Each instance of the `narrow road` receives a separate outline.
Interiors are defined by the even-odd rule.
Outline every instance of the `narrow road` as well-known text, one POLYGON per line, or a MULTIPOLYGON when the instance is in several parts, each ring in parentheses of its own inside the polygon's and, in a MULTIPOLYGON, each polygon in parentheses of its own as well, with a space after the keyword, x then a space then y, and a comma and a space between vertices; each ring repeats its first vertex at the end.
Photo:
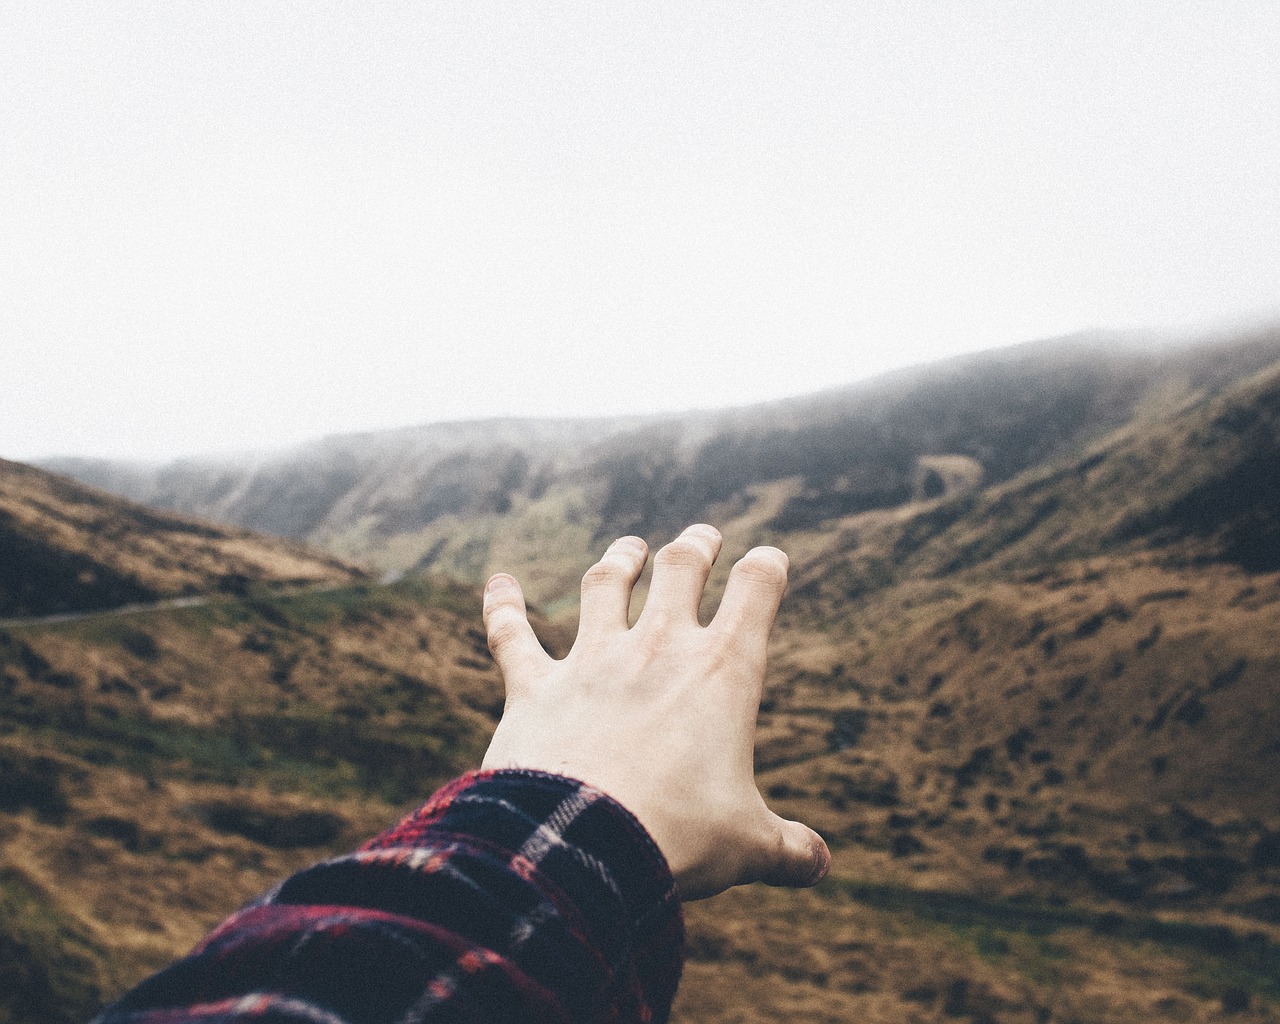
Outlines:
POLYGON ((300 587, 255 595, 251 598, 224 594, 193 595, 145 603, 134 603, 111 608, 59 613, 41 616, 0 619, 0 629, 17 628, 75 621, 98 617, 137 614, 161 610, 199 607, 216 601, 233 602, 254 599, 266 599, 285 598, 307 593, 325 593, 357 585, 359 583, 345 583, 337 585, 320 587, 300 587))
POLYGON ((49 615, 20 618, 0 619, 0 628, 11 628, 68 622, 103 616, 125 615, 166 609, 194 607, 204 605, 220 595, 197 595, 178 598, 168 599, 150 603, 139 603, 124 605, 115 608, 59 613, 49 615))

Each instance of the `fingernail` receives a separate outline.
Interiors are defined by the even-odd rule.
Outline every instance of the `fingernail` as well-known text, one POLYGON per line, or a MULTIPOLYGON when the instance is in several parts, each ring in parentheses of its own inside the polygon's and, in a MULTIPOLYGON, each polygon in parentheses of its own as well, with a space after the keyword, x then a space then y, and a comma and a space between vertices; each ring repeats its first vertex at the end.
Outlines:
POLYGON ((637 551, 645 550, 647 546, 641 538, 634 536, 624 536, 612 542, 609 549, 618 549, 625 548, 637 551))
POLYGON ((829 849, 825 843, 819 843, 814 852, 814 869, 806 885, 813 885, 823 879, 829 871, 831 863, 831 857, 829 849))
POLYGON ((504 590, 509 590, 515 586, 515 580, 510 576, 506 574, 497 574, 490 578, 487 583, 485 589, 486 593, 497 593, 504 590))

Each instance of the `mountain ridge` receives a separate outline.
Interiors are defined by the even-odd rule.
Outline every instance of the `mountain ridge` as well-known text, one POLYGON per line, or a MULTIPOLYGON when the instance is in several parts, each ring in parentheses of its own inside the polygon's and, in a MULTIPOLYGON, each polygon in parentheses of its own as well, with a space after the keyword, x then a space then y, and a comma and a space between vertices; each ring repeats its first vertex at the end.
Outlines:
MULTIPOLYGON (((756 538, 795 532, 857 512, 897 507, 922 495, 1003 482, 1027 467, 1070 452, 1132 419, 1214 394, 1280 358, 1280 327, 1270 326, 1222 337, 1201 337, 1154 345, 1148 335, 1090 331, 900 370, 817 394, 733 409, 613 420, 490 420, 333 437, 249 466, 186 461, 137 475, 113 463, 53 461, 44 464, 96 484, 120 489, 126 497, 298 539, 391 573, 429 569, 476 581, 496 569, 525 569, 552 547, 579 562, 604 540, 628 532, 661 538, 694 519, 751 520, 756 538), (778 508, 762 519, 761 488, 768 488, 778 508)), ((566 568, 533 587, 534 601, 564 601, 574 583, 566 568)))

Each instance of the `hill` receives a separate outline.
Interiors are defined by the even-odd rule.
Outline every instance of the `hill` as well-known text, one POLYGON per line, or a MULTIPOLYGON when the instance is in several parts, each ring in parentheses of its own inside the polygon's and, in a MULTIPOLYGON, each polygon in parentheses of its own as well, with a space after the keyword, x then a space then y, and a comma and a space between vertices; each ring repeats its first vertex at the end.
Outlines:
POLYGON ((912 368, 829 392, 767 405, 666 417, 586 421, 497 421, 439 425, 329 439, 257 462, 189 461, 151 468, 81 460, 58 460, 51 467, 151 504, 299 539, 389 572, 434 570, 477 583, 499 567, 522 575, 532 597, 562 615, 573 612, 578 574, 601 542, 628 531, 658 540, 696 519, 713 519, 733 537, 764 539, 815 529, 830 520, 1007 481, 1140 418, 1207 398, 1280 358, 1280 326, 1229 336, 1163 342, 1147 336, 1092 332, 912 368))
POLYGON ((436 785, 477 763, 501 704, 501 685, 477 629, 479 601, 454 586, 416 582, 391 589, 358 587, 256 599, 224 599, 197 607, 118 614, 0 630, 0 931, 0 1020, 22 1022, 87 1021, 104 1000, 193 945, 205 929, 284 873, 378 831, 436 785))
POLYGON ((109 494, 31 466, 0 460, 0 618, 83 611, 169 598, 216 593, 245 593, 251 588, 350 584, 364 575, 355 567, 297 544, 137 506, 109 494))
MULTIPOLYGON (((826 535, 830 543, 796 568, 784 634, 804 659, 798 676, 863 723, 855 747, 877 734, 875 707, 897 724, 884 759, 902 774, 951 780, 936 795, 967 804, 984 782, 983 807, 1008 821, 1010 800, 1061 814, 1060 793, 1078 817, 1101 793, 1127 829, 1160 801, 1253 820, 1253 841, 1262 840, 1278 799, 1270 768, 1280 750, 1276 681, 1280 676, 1280 556, 1280 366, 1161 421, 1128 425, 1081 453, 979 493, 936 502, 897 517, 853 517, 826 535), (1016 778, 1014 795, 1000 792, 1016 778)), ((799 752, 776 740, 778 751, 764 760, 794 758, 799 752)), ((809 746, 832 735, 809 726, 809 746)), ((1146 893, 1158 873, 1128 891, 1146 893)))
MULTIPOLYGON (((1078 339, 1048 354, 1034 346, 938 369, 930 392, 921 370, 875 385, 888 413, 857 412, 862 424, 914 423, 955 400, 954 431, 918 457, 911 493, 887 503, 852 501, 854 477, 824 489, 820 458, 803 475, 771 480, 753 455, 737 497, 707 507, 727 533, 707 612, 733 558, 763 539, 792 553, 792 587, 778 621, 756 746, 759 781, 772 806, 821 829, 835 853, 831 880, 799 894, 750 887, 689 908, 689 957, 677 1021, 970 1019, 976 1021, 1276 1020, 1280 1010, 1280 650, 1280 567, 1275 558, 1280 487, 1280 365, 1268 365, 1271 334, 1227 345, 1132 354, 1117 343, 1078 339), (1036 424, 1026 386, 1040 380, 1045 401, 1095 362, 1103 368, 1080 386, 1087 411, 1036 424), (1007 437, 1003 448, 962 448, 964 438, 1007 437), (963 410, 962 373, 982 409, 963 410)), ((204 928, 293 866, 370 834, 441 779, 475 762, 499 710, 500 682, 484 647, 475 586, 411 574, 390 587, 364 583, 309 593, 223 595, 205 605, 9 626, 0 632, 0 873, 1 1021, 82 1020, 102 998, 189 945, 204 928)), ((517 488, 506 511, 438 517, 433 528, 458 523, 475 563, 555 552, 539 583, 555 597, 579 575, 605 519, 608 474, 589 486, 555 477, 539 498, 517 488)), ((606 462, 638 435, 671 482, 708 465, 711 437, 770 445, 822 436, 807 400, 804 417, 774 406, 729 433, 735 412, 694 422, 633 424, 599 443, 580 438, 555 449, 567 475, 583 452, 606 462)), ((570 629, 538 620, 547 647, 566 651, 570 629)), ((94 556, 113 565, 115 538, 104 534, 94 556)), ((157 533, 153 557, 172 560, 171 538, 157 533)), ((58 583, 70 593, 85 580, 69 574, 58 583)))
POLYGON ((1129 424, 1079 452, 980 492, 893 511, 850 516, 794 543, 810 552, 793 571, 794 588, 781 618, 756 755, 762 788, 782 813, 817 825, 833 847, 835 885, 785 902, 773 894, 731 894, 742 915, 694 908, 696 989, 685 995, 701 1020, 721 1001, 766 1005, 757 1018, 847 1019, 857 1011, 902 1020, 926 1012, 997 1019, 1207 1019, 1224 1007, 1252 1006, 1260 1019, 1272 1019, 1280 974, 1280 797, 1273 768, 1280 756, 1280 566, 1275 562, 1280 454, 1279 366, 1165 417, 1129 424), (769 923, 769 914, 787 914, 785 928, 769 923), (838 988, 866 985, 860 998, 838 988))
MULTIPOLYGON (((106 995, 168 959, 244 894, 242 881, 265 864, 294 862, 309 855, 289 852, 336 841, 374 805, 388 817, 410 783, 450 775, 478 749, 481 726, 493 712, 493 672, 472 657, 488 677, 483 698, 462 687, 484 711, 443 705, 438 693, 379 648, 415 604, 401 593, 366 601, 361 570, 295 543, 145 508, 32 466, 0 461, 0 731, 0 1021, 87 1020, 106 995), (425 706, 436 740, 407 734, 396 718, 409 706, 425 706), (349 722, 335 692, 371 688, 384 696, 358 700, 349 722), (365 786, 343 778, 352 761, 379 775, 365 786), (185 597, 192 608, 163 610, 150 603, 185 597), (344 787, 360 789, 361 801, 344 798, 344 787)), ((425 653, 433 632, 438 649, 471 651, 476 641, 443 610, 395 643, 431 667, 439 656, 425 653)))
MULTIPOLYGON (((187 949, 212 924, 280 875, 382 828, 441 782, 477 764, 502 705, 502 685, 479 630, 480 600, 473 587, 422 578, 376 587, 349 566, 300 545, 142 508, 32 467, 1 463, 0 496, 9 548, 25 558, 0 558, 0 593, 11 595, 9 609, 41 614, 0 624, 0 1022, 86 1021, 106 999, 187 949), (117 605, 174 595, 199 599, 158 605, 117 605)), ((565 646, 558 630, 540 625, 550 646, 565 646)))

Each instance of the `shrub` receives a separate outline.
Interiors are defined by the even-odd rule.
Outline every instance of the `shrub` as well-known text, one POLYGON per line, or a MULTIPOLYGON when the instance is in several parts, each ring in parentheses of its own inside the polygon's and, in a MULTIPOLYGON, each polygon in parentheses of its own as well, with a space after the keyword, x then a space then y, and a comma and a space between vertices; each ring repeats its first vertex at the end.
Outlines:
POLYGON ((1253 847, 1251 857, 1252 866, 1259 871, 1270 868, 1280 868, 1280 832, 1268 832, 1259 837, 1253 847))
POLYGON ((63 777, 63 767, 56 761, 47 757, 31 755, 17 750, 0 748, 0 809, 11 813, 30 808, 43 820, 58 824, 64 819, 69 808, 63 777))
POLYGON ((1173 713, 1173 719, 1189 726, 1195 725, 1204 719, 1207 709, 1197 696, 1192 695, 1173 713))
POLYGON ((868 722, 868 712, 860 708, 837 711, 833 719, 833 726, 827 737, 829 747, 833 750, 843 750, 857 745, 866 730, 868 722))
POLYGON ((126 849, 136 853, 142 846, 142 832, 136 821, 111 815, 92 818, 84 822, 84 828, 91 834, 118 842, 126 849))
POLYGON ((277 812, 247 804, 231 803, 213 803, 199 806, 195 809, 199 818, 215 830, 236 834, 264 845, 279 849, 289 849, 330 844, 336 841, 346 827, 346 820, 335 814, 311 810, 277 812))
POLYGON ((983 745, 973 749, 967 761, 955 769, 955 784, 957 788, 967 788, 975 784, 979 775, 990 768, 995 752, 993 747, 983 745))
POLYGON ((890 854, 896 858, 904 858, 915 854, 924 852, 926 848, 923 842, 911 832, 903 832, 893 836, 890 842, 890 854))
POLYGON ((1243 674, 1248 664, 1246 658, 1239 658, 1229 667, 1215 674, 1210 681, 1210 690, 1217 690, 1229 687, 1238 681, 1243 674))
POLYGON ((128 652, 143 660, 154 660, 160 651, 154 638, 148 633, 139 629, 128 627, 123 630, 120 637, 121 646, 128 652))
POLYGON ((1025 754, 1030 743, 1035 739, 1035 734, 1026 728, 1022 727, 1007 737, 1004 742, 1006 754, 1011 761, 1018 762, 1025 754))
POLYGON ((959 1017, 968 1014, 969 993, 970 985, 968 980, 961 978, 953 981, 949 986, 942 1007, 942 1013, 947 1016, 959 1017))

